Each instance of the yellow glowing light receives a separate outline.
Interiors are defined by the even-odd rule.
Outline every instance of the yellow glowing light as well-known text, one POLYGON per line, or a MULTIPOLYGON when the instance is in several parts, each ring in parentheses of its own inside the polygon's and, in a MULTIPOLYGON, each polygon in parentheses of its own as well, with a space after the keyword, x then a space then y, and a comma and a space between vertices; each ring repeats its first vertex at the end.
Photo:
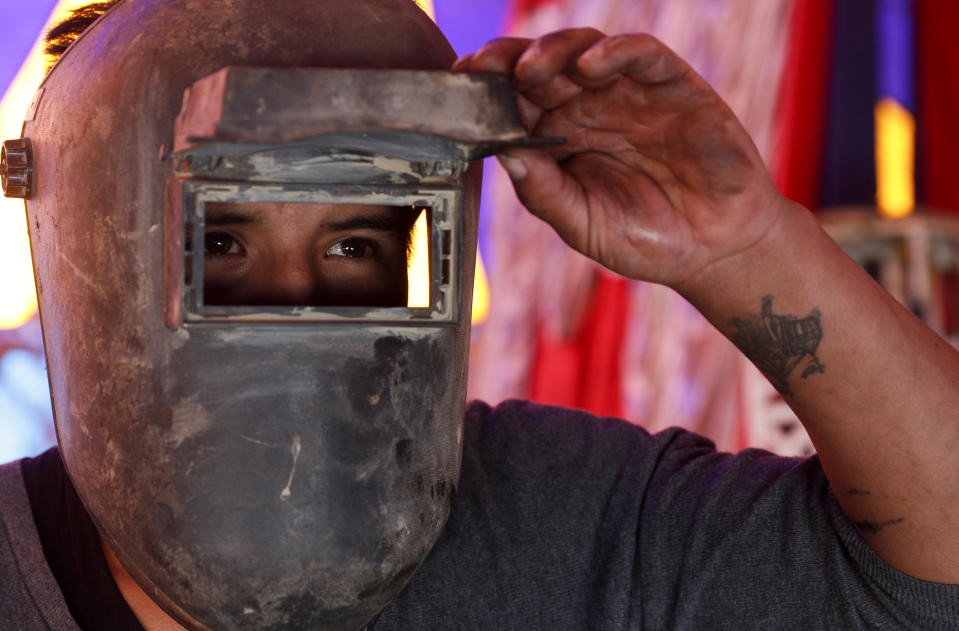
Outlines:
POLYGON ((429 307, 429 260, 427 212, 422 211, 414 224, 412 236, 412 250, 408 272, 408 307, 429 307))
POLYGON ((912 213, 915 207, 914 161, 915 151, 915 120, 910 112, 893 99, 884 97, 875 107, 877 203, 881 216, 893 218, 903 217, 912 213))
MULTIPOLYGON (((0 329, 17 328, 31 318, 36 311, 36 298, 23 200, 0 197, 0 292, 0 329)), ((0 102, 0 141, 20 137, 22 121, 35 92, 44 75, 44 62, 42 54, 43 38, 42 34, 35 43, 21 68, 0 102)), ((85 4, 85 0, 61 0, 42 31, 46 32, 50 26, 64 18, 69 10, 85 4)))
POLYGON ((417 5, 432 19, 435 21, 435 11, 434 7, 433 0, 414 0, 417 5))
POLYGON ((477 250, 476 269, 474 283, 472 306, 472 325, 482 324, 488 316, 490 301, 488 279, 480 252, 477 250))
MULTIPOLYGON (((429 258, 427 214, 424 210, 419 216, 414 224, 412 236, 412 249, 408 271, 408 307, 429 307, 429 258)), ((477 252, 472 304, 472 324, 481 324, 488 316, 490 299, 487 274, 480 254, 477 252)))
POLYGON ((36 299, 23 204, 15 200, 4 199, 0 206, 0 267, 4 271, 0 277, 0 294, 3 298, 0 302, 0 329, 17 328, 29 320, 36 311, 36 299))

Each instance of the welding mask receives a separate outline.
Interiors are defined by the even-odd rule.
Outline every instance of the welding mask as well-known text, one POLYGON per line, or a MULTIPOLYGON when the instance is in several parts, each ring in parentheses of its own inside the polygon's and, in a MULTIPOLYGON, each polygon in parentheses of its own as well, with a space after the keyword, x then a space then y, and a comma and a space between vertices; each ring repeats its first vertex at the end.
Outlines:
POLYGON ((4 143, 5 193, 25 198, 60 450, 69 475, 105 542, 148 595, 189 629, 358 629, 400 590, 437 540, 449 513, 459 469, 480 172, 470 162, 505 145, 528 143, 505 78, 445 73, 453 53, 432 22, 408 0, 276 1, 123 0, 76 41, 47 76, 27 114, 21 138, 4 143))

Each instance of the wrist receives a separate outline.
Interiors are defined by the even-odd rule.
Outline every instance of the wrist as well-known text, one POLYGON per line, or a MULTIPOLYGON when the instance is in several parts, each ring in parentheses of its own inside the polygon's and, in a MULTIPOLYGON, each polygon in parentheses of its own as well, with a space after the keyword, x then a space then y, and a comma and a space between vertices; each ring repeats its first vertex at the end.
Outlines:
POLYGON ((738 308, 754 308, 758 298, 786 284, 795 286, 791 274, 798 274, 821 240, 831 241, 821 229, 813 214, 797 203, 779 195, 762 211, 762 215, 770 218, 767 227, 745 247, 722 256, 704 265, 698 273, 673 288, 718 326, 717 318, 729 313, 737 313, 738 308))

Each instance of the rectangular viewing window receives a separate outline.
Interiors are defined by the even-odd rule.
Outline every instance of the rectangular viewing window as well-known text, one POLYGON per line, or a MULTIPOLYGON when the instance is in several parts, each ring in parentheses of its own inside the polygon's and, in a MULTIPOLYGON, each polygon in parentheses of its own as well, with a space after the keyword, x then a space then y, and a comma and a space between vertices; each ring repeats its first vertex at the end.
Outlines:
POLYGON ((182 217, 182 243, 179 292, 182 320, 190 322, 237 320, 260 321, 320 320, 396 322, 413 321, 456 322, 458 307, 460 209, 461 191, 450 188, 399 188, 207 181, 182 181, 181 210, 170 215, 182 217))

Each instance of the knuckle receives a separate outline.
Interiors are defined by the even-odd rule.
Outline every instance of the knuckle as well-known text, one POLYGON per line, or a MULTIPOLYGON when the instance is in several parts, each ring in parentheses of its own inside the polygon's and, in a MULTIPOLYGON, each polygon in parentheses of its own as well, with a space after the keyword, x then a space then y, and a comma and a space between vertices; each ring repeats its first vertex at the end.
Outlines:
POLYGON ((644 50, 664 49, 665 45, 658 39, 654 36, 648 33, 624 33, 610 36, 607 40, 611 46, 618 47, 623 47, 644 50))
POLYGON ((557 31, 541 36, 535 43, 538 48, 547 48, 555 46, 564 46, 570 43, 577 43, 586 40, 594 40, 603 38, 605 35, 597 29, 592 27, 581 27, 577 28, 570 28, 557 31))
POLYGON ((593 27, 582 27, 584 28, 577 29, 583 36, 587 36, 593 38, 604 38, 608 36, 605 33, 593 27))
POLYGON ((512 37, 498 37, 490 40, 479 49, 476 54, 488 54, 500 50, 514 50, 528 46, 531 40, 526 38, 512 37))

